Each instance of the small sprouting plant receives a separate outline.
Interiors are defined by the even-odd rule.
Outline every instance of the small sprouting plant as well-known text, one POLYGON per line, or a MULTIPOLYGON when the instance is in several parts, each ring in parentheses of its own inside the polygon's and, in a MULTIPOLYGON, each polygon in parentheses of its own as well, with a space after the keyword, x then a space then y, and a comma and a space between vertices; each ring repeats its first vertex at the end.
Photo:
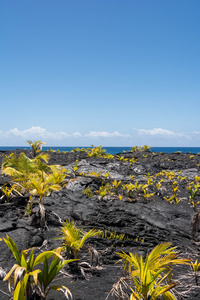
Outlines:
POLYGON ((144 145, 142 148, 143 152, 144 150, 145 152, 150 150, 152 148, 147 145, 144 145))
POLYGON ((100 231, 98 231, 94 229, 89 230, 88 232, 84 232, 82 228, 78 228, 75 223, 75 222, 68 220, 65 221, 67 222, 63 222, 63 226, 61 228, 62 237, 58 238, 63 240, 63 245, 67 252, 69 253, 70 250, 72 250, 74 255, 74 259, 78 259, 78 255, 80 250, 84 245, 87 239, 96 235, 100 234, 100 231))
POLYGON ((117 234, 117 233, 113 231, 109 232, 106 230, 102 231, 104 232, 100 232, 100 234, 98 236, 102 238, 105 238, 109 240, 112 239, 116 240, 123 241, 129 240, 129 237, 124 234, 117 234))
POLYGON ((91 148, 87 148, 88 157, 93 157, 104 156, 106 152, 106 150, 101 148, 103 147, 102 146, 94 147, 94 145, 90 145, 93 147, 91 148))
POLYGON ((137 147, 139 146, 133 146, 135 147, 131 147, 131 152, 138 152, 142 151, 142 147, 141 146, 137 147))
POLYGON ((73 152, 86 152, 86 149, 84 148, 73 148, 73 152))
POLYGON ((107 173, 103 175, 104 177, 108 179, 110 174, 109 175, 109 170, 107 173))
POLYGON ((147 189, 147 185, 144 185, 142 189, 143 189, 144 197, 147 201, 150 197, 153 197, 155 193, 148 193, 147 189))
POLYGON ((182 200, 178 198, 177 195, 178 189, 178 185, 177 181, 174 181, 172 184, 173 195, 170 197, 164 197, 164 199, 168 201, 170 203, 174 200, 176 204, 176 205, 182 200))
POLYGON ((134 189, 135 189, 137 195, 138 195, 142 188, 143 187, 141 183, 140 185, 137 180, 134 185, 134 189))
POLYGON ((75 175, 77 173, 78 167, 78 161, 77 159, 73 168, 75 175))
POLYGON ((32 149, 33 154, 34 158, 37 154, 39 152, 42 150, 42 145, 46 145, 46 144, 45 142, 37 141, 33 142, 29 140, 26 142, 29 143, 32 149))
POLYGON ((116 155, 116 158, 120 161, 124 161, 125 157, 124 159, 124 156, 116 155))
POLYGON ((90 172, 89 175, 96 178, 97 179, 102 175, 102 171, 97 172, 99 173, 94 172, 90 172))
POLYGON ((124 195, 118 195, 119 200, 122 200, 123 196, 124 195))
POLYGON ((174 179, 176 175, 173 171, 167 171, 169 172, 165 171, 164 170, 165 174, 165 175, 171 183, 172 179, 174 179))
POLYGON ((132 183, 128 183, 130 184, 123 185, 123 189, 126 189, 128 192, 128 197, 132 197, 132 196, 134 189, 134 184, 132 183))
POLYGON ((194 182, 190 183, 187 187, 187 190, 188 188, 190 194, 189 197, 189 201, 192 205, 195 211, 197 205, 200 203, 199 201, 195 203, 194 200, 194 198, 199 194, 199 190, 200 184, 198 183, 196 184, 194 182))
POLYGON ((111 185, 108 183, 105 185, 102 184, 99 189, 99 190, 96 191, 97 194, 98 192, 99 196, 100 194, 101 200, 103 200, 104 196, 111 194, 111 185))
POLYGON ((195 182, 199 182, 200 180, 200 176, 195 176, 194 178, 195 182))
POLYGON ((12 191, 15 190, 16 186, 17 185, 13 185, 10 189, 6 186, 5 187, 3 186, 2 185, 1 189, 6 197, 6 201, 4 202, 9 202, 10 196, 12 195, 12 191))
POLYGON ((29 200, 26 206, 25 212, 25 216, 30 216, 32 211, 32 207, 34 203, 34 198, 31 196, 30 195, 29 200))
POLYGON ((180 174, 177 178, 178 179, 182 181, 186 180, 187 178, 187 176, 182 177, 180 174))
POLYGON ((106 153, 105 158, 109 159, 113 159, 114 157, 115 156, 111 154, 107 154, 106 153))
POLYGON ((151 177, 149 172, 148 175, 143 175, 146 177, 148 184, 149 185, 153 185, 154 181, 153 182, 153 177, 152 175, 151 177))
POLYGON ((121 181, 114 180, 112 183, 113 186, 115 190, 115 194, 118 195, 118 189, 121 183, 121 181))
POLYGON ((90 187, 88 185, 88 187, 84 189, 82 193, 85 195, 86 195, 90 198, 92 198, 94 194, 90 187))
POLYGON ((194 272, 195 282, 198 287, 198 276, 197 272, 199 271, 200 265, 200 261, 199 263, 197 259, 193 264, 191 261, 191 266, 194 272))
POLYGON ((129 160, 130 165, 133 165, 131 164, 135 163, 135 161, 136 161, 134 157, 130 159, 129 160))
POLYGON ((161 179, 156 185, 156 187, 159 191, 161 189, 162 185, 161 183, 165 180, 161 179))

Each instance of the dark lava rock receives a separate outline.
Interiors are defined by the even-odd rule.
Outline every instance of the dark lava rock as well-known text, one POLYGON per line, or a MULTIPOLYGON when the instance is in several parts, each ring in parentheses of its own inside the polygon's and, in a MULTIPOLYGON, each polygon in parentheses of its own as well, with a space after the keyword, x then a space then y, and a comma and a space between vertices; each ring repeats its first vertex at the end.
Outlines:
MULTIPOLYGON (((62 241, 54 238, 60 237, 60 228, 63 221, 70 219, 76 221, 77 227, 83 227, 86 231, 93 228, 99 229, 108 234, 113 234, 113 238, 99 237, 94 237, 89 240, 80 254, 81 261, 91 262, 87 248, 89 244, 99 252, 101 265, 91 270, 85 270, 87 280, 80 277, 73 278, 69 277, 58 278, 57 284, 62 284, 68 287, 72 293, 74 300, 104 300, 111 289, 113 284, 118 281, 123 274, 120 263, 116 264, 119 258, 116 252, 136 252, 144 256, 158 244, 164 242, 171 242, 180 252, 182 257, 190 257, 193 262, 200 257, 200 231, 198 225, 193 240, 191 234, 191 220, 198 211, 198 205, 196 212, 188 201, 189 192, 186 187, 196 176, 200 176, 200 156, 196 155, 177 153, 168 154, 160 153, 155 154, 150 152, 126 153, 115 155, 113 159, 88 157, 85 152, 67 153, 49 152, 50 156, 49 164, 61 164, 69 169, 71 176, 66 178, 66 185, 58 192, 52 192, 50 196, 44 198, 46 221, 46 228, 41 229, 40 225, 38 205, 37 200, 34 204, 32 212, 28 218, 24 216, 27 201, 25 197, 15 200, 10 203, 0 204, 0 227, 1 237, 11 236, 17 245, 20 251, 32 247, 36 247, 36 252, 54 249, 62 245, 62 241), (146 200, 142 191, 129 197, 122 189, 122 184, 138 182, 143 185, 147 182, 148 172, 153 178, 153 182, 148 191, 156 194, 146 200), (159 191, 156 186, 161 178, 155 175, 163 170, 173 171, 179 188, 177 192, 179 201, 178 205, 174 200, 170 203, 164 199, 172 195, 172 183, 166 176, 159 191), (97 191, 102 184, 111 183, 115 180, 122 181, 118 193, 123 195, 120 201, 117 195, 112 195, 101 200, 97 191), (92 189, 94 195, 90 198, 83 194, 83 190, 88 187, 92 189), (119 160, 120 155, 129 160, 134 158, 135 162, 129 163, 129 161, 119 160), (72 169, 78 159, 77 177, 72 169), (89 173, 100 173, 99 178, 89 173), (125 235, 122 240, 116 238, 125 235), (183 180, 179 176, 188 177, 183 180), (108 178, 103 177, 109 172, 108 178)), ((182 294, 182 299, 200 299, 199 289, 195 284, 190 266, 179 266, 174 268, 174 280, 180 281, 176 291, 182 294)), ((0 265, 7 273, 15 262, 10 251, 4 242, 0 242, 0 265)), ((54 291, 46 299, 65 299, 64 295, 54 291)), ((10 179, 1 175, 0 180, 0 186, 10 179)), ((7 291, 6 286, 2 283, 0 290, 7 291)), ((5 299, 5 295, 0 293, 0 299, 5 299)), ((26 150, 26 155, 32 157, 30 152, 26 150)), ((0 154, 9 155, 9 150, 0 154)), ((20 149, 15 152, 20 153, 20 149)))

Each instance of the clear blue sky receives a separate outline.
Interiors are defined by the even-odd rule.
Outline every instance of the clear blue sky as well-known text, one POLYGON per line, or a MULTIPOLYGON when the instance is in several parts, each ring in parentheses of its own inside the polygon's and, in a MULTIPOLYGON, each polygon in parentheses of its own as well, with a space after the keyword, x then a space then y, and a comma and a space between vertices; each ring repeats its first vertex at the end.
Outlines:
POLYGON ((0 0, 0 7, 0 126, 0 146, 15 145, 24 146, 27 139, 45 141, 48 146, 90 146, 90 144, 108 146, 131 146, 147 144, 151 146, 200 146, 200 0, 194 0, 56 0, 0 0))

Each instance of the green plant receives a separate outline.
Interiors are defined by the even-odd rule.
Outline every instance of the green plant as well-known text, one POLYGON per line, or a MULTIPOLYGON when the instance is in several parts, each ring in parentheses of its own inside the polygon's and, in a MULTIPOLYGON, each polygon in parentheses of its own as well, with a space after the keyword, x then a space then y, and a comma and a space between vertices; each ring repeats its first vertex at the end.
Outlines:
POLYGON ((135 189, 137 196, 139 193, 139 192, 142 188, 143 187, 141 183, 140 185, 137 180, 134 185, 134 189, 135 189))
POLYGON ((29 143, 32 149, 33 154, 34 158, 37 154, 39 152, 42 150, 42 145, 46 145, 46 144, 45 142, 37 141, 33 142, 29 140, 26 142, 29 143))
POLYGON ((1 189, 6 197, 6 201, 4 202, 9 202, 10 196, 12 195, 12 191, 15 190, 16 186, 17 185, 13 185, 9 190, 8 187, 4 185, 4 186, 1 187, 1 189))
POLYGON ((134 162, 135 164, 135 160, 136 161, 134 157, 130 159, 129 158, 129 163, 131 166, 134 162))
POLYGON ((200 203, 199 201, 195 203, 194 200, 194 199, 199 193, 199 187, 200 187, 199 183, 196 184, 193 182, 191 183, 187 186, 187 190, 188 189, 190 194, 189 197, 189 201, 192 205, 194 210, 195 210, 197 205, 200 203))
POLYGON ((200 264, 197 259, 193 264, 191 261, 191 266, 194 272, 195 282, 198 287, 198 277, 197 273, 199 270, 200 264))
POLYGON ((108 240, 112 239, 116 240, 123 241, 129 240, 129 237, 124 234, 117 234, 117 233, 113 231, 109 232, 106 230, 102 231, 104 232, 100 232, 100 234, 98 234, 99 237, 108 239, 108 240))
POLYGON ((29 183, 30 189, 30 193, 33 195, 35 195, 39 196, 40 205, 42 202, 42 198, 46 195, 47 195, 52 191, 58 191, 61 189, 61 185, 53 183, 55 182, 55 181, 51 173, 42 180, 41 178, 30 178, 30 185, 29 183))
POLYGON ((25 216, 30 216, 32 211, 32 207, 34 203, 34 198, 31 196, 30 195, 29 200, 26 206, 25 212, 25 216))
POLYGON ((150 150, 152 148, 147 145, 144 145, 142 148, 143 152, 144 150, 145 152, 150 150))
POLYGON ((147 189, 147 185, 145 185, 141 188, 143 189, 144 197, 147 201, 150 197, 153 197, 155 193, 148 193, 147 189))
POLYGON ((109 171, 103 175, 104 177, 108 179, 109 177, 109 171))
POLYGON ((76 152, 85 152, 88 151, 84 148, 73 148, 73 151, 76 152))
POLYGON ((86 232, 84 232, 82 228, 80 229, 76 226, 75 222, 68 220, 65 221, 67 222, 63 222, 63 227, 62 225, 61 230, 62 236, 58 239, 62 239, 63 241, 64 248, 69 252, 69 250, 72 250, 74 254, 74 258, 77 259, 78 259, 78 255, 80 250, 84 245, 84 244, 88 238, 92 237, 100 233, 100 231, 96 231, 95 229, 91 229, 90 231, 86 232))
POLYGON ((96 178, 97 179, 102 175, 102 171, 97 172, 99 173, 94 172, 90 172, 89 175, 96 178))
POLYGON ((161 183, 165 180, 161 179, 156 185, 156 187, 159 191, 161 188, 162 184, 161 183))
POLYGON ((11 276, 14 271, 14 291, 13 300, 22 300, 29 299, 33 295, 35 289, 39 294, 41 299, 45 299, 50 290, 64 290, 65 296, 67 292, 71 295, 70 291, 64 286, 56 285, 51 287, 50 285, 53 280, 62 268, 65 265, 74 260, 64 260, 60 254, 62 247, 55 249, 57 250, 43 252, 36 257, 34 257, 34 248, 23 250, 21 255, 13 240, 8 235, 6 238, 2 238, 11 251, 16 261, 14 265, 4 278, 3 280, 8 282, 9 291, 11 291, 11 276), (34 268, 42 263, 43 263, 43 267, 42 271, 34 268), (53 259, 49 268, 48 264, 48 260, 53 257, 53 259), (28 252, 30 252, 29 258, 28 256, 28 252), (40 287, 38 284, 39 281, 40 287))
POLYGON ((173 192, 172 196, 168 197, 164 197, 164 199, 168 201, 170 203, 174 200, 177 206, 177 204, 182 200, 177 197, 177 192, 179 191, 178 189, 178 185, 177 181, 173 181, 175 182, 172 182, 172 188, 173 192))
POLYGON ((121 181, 114 180, 112 183, 113 186, 115 190, 115 194, 118 195, 118 189, 121 183, 121 181))
POLYGON ((21 193, 29 193, 35 196, 35 195, 39 196, 39 204, 42 224, 44 224, 45 214, 45 210, 42 204, 42 199, 45 195, 49 195, 51 191, 56 191, 60 190, 63 185, 64 180, 67 175, 67 170, 61 166, 57 165, 47 165, 48 158, 49 158, 48 154, 40 154, 33 159, 28 158, 23 152, 18 156, 13 153, 10 156, 5 158, 2 165, 2 172, 7 175, 12 176, 13 181, 21 193))
POLYGON ((94 145, 92 145, 91 144, 92 148, 87 148, 88 157, 91 157, 104 156, 106 152, 106 150, 101 148, 103 147, 102 146, 94 147, 94 145))
POLYGON ((140 146, 141 147, 135 146, 133 147, 131 147, 131 152, 138 152, 142 151, 142 147, 140 146))
POLYGON ((107 154, 104 156, 108 159, 113 159, 115 157, 111 154, 107 154))
POLYGON ((94 194, 89 186, 83 190, 83 194, 89 196, 87 197, 92 198, 94 194))
POLYGON ((153 181, 153 177, 152 175, 151 177, 149 172, 148 175, 144 175, 146 178, 149 186, 150 185, 154 185, 152 184, 156 181, 153 181))
POLYGON ((167 277, 170 278, 172 269, 171 270, 172 265, 179 264, 188 264, 190 260, 186 259, 178 259, 178 254, 175 247, 170 247, 172 243, 164 243, 158 245, 152 250, 150 254, 147 254, 145 259, 137 254, 131 253, 127 254, 123 252, 118 254, 124 262, 123 263, 124 269, 127 269, 131 277, 133 283, 133 287, 134 288, 130 287, 132 292, 129 300, 137 300, 141 299, 148 300, 148 299, 155 300, 161 295, 162 295, 164 299, 175 300, 175 296, 169 291, 176 286, 177 282, 170 282, 167 284, 163 282, 167 277))
POLYGON ((77 173, 78 167, 78 161, 77 159, 73 168, 75 175, 77 173))
POLYGON ((111 194, 111 185, 108 183, 105 185, 102 184, 99 189, 99 190, 96 191, 96 194, 97 192, 100 196, 102 201, 104 197, 104 196, 110 194, 111 194))
POLYGON ((123 186, 127 189, 128 193, 128 197, 132 197, 133 192, 135 188, 135 187, 133 183, 128 183, 130 184, 126 184, 123 186))

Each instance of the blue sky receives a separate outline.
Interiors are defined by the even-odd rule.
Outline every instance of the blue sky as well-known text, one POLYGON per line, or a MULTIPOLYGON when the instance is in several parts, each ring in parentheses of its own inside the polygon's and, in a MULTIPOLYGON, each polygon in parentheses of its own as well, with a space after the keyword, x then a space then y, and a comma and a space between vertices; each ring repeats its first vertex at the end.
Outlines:
POLYGON ((0 125, 0 146, 25 146, 28 139, 45 141, 48 146, 90 146, 90 144, 108 146, 131 146, 147 144, 151 146, 200 146, 200 54, 200 38, 199 34, 200 22, 200 0, 80 0, 0 0, 0 92, 1 106, 0 125))

